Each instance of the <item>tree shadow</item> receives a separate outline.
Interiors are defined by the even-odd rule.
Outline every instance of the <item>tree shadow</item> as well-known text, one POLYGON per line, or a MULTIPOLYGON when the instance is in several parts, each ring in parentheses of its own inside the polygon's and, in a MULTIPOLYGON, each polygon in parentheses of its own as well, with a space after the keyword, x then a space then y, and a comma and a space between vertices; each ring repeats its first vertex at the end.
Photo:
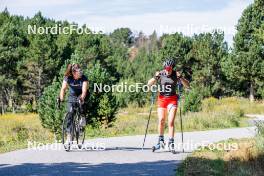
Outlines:
MULTIPOLYGON (((73 149, 69 152, 99 152, 114 151, 146 151, 151 152, 152 150, 152 148, 145 148, 142 150, 142 148, 136 147, 108 147, 103 150, 93 150, 92 148, 86 149, 80 149, 82 150, 77 149, 73 149)), ((180 151, 176 151, 175 155, 176 154, 187 153, 185 154, 193 153, 190 151, 184 151, 186 152, 180 151)), ((171 153, 170 151, 166 150, 163 150, 159 151, 154 152, 156 153, 171 153)))
POLYGON ((169 161, 159 160, 161 161, 150 162, 128 163, 124 163, 120 164, 116 163, 105 163, 94 165, 95 164, 83 163, 66 162, 62 163, 25 163, 18 165, 10 165, 0 166, 0 175, 3 176, 17 176, 15 175, 24 176, 70 176, 75 175, 80 176, 85 175, 90 176, 97 175, 95 176, 107 175, 112 176, 135 175, 149 176, 168 175, 173 175, 175 168, 179 165, 180 161, 169 161))
MULTIPOLYGON (((94 150, 92 147, 87 147, 89 148, 77 149, 79 148, 74 148, 69 152, 99 152, 114 151, 138 151, 142 150, 142 148, 134 147, 108 147, 104 149, 99 150, 95 148, 94 150)), ((150 151, 153 149, 149 148, 144 148, 144 151, 150 151)))

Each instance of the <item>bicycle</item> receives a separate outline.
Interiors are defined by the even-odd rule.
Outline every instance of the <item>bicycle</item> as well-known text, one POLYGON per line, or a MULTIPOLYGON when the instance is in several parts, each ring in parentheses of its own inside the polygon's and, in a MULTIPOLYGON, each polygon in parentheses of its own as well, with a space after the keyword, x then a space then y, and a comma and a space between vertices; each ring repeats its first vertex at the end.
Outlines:
MULTIPOLYGON (((81 104, 82 106, 80 99, 77 99, 77 101, 71 101, 72 105, 72 107, 71 112, 67 112, 63 120, 62 129, 62 144, 64 145, 64 149, 69 152, 71 148, 71 143, 72 145, 75 138, 76 140, 76 142, 79 149, 81 149, 85 139, 85 127, 81 127, 80 125, 81 115, 81 104), (73 116, 70 123, 72 124, 70 127, 70 131, 71 139, 69 144, 67 146, 65 143, 67 140, 67 132, 66 130, 67 126, 67 122, 70 114, 68 113, 72 113, 73 116)), ((60 104, 61 102, 59 98, 57 98, 57 103, 59 108, 60 108, 60 104)))

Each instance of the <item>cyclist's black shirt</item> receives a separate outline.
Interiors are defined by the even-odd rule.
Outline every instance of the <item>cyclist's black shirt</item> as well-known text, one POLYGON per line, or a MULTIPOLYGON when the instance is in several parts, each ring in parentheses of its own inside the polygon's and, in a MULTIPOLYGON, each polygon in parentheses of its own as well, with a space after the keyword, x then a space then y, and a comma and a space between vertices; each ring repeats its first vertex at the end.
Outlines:
POLYGON ((161 71, 159 76, 158 78, 159 84, 160 82, 161 87, 167 86, 169 85, 170 86, 168 90, 168 88, 162 88, 160 91, 160 95, 168 97, 168 96, 172 96, 176 95, 176 90, 178 82, 180 85, 180 82, 177 77, 176 71, 173 70, 171 75, 167 75, 165 70, 164 70, 162 71, 161 71))
POLYGON ((76 80, 71 76, 67 77, 64 77, 64 82, 65 80, 68 84, 70 88, 70 96, 72 97, 74 97, 72 96, 77 97, 82 94, 82 86, 84 81, 88 81, 87 77, 83 75, 82 76, 80 79, 76 80))

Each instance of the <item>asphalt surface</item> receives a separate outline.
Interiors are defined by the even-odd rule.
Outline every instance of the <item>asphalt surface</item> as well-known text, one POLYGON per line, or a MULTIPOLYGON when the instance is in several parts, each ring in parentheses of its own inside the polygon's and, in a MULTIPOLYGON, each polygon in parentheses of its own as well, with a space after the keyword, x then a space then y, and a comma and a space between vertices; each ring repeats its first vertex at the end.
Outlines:
MULTIPOLYGON (((122 137, 102 138, 87 140, 86 143, 87 149, 79 150, 76 148, 69 152, 65 152, 61 144, 41 145, 34 145, 31 143, 27 149, 20 150, 2 154, 0 154, 0 176, 25 176, 53 176, 92 175, 100 176, 107 175, 113 176, 130 175, 140 175, 144 176, 157 175, 167 176, 175 175, 175 170, 186 157, 189 154, 199 146, 231 138, 237 138, 250 137, 254 136, 256 132, 255 127, 251 127, 247 128, 241 128, 220 130, 193 132, 188 132, 184 133, 184 141, 185 153, 182 153, 182 145, 176 146, 179 153, 173 154, 165 150, 152 153, 151 148, 157 141, 157 135, 148 135, 146 141, 144 150, 141 149, 144 135, 122 137)), ((181 143, 181 135, 179 132, 176 136, 176 143, 181 143)))

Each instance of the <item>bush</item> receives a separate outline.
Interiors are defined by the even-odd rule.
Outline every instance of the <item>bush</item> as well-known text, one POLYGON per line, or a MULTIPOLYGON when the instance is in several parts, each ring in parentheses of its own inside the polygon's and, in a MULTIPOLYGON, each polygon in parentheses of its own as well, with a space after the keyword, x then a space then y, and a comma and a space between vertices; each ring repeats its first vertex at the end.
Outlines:
POLYGON ((86 72, 88 76, 89 84, 88 115, 88 123, 94 125, 98 123, 102 125, 107 126, 111 124, 115 119, 115 116, 118 110, 118 106, 116 98, 111 91, 109 92, 99 92, 95 90, 94 89, 94 85, 95 83, 99 84, 112 86, 113 84, 113 80, 111 80, 111 77, 109 73, 103 68, 101 66, 98 62, 97 64, 95 64, 93 68, 90 68, 88 72, 87 70, 86 72))
POLYGON ((63 118, 66 112, 66 105, 64 104, 61 105, 61 110, 58 110, 56 107, 56 99, 58 96, 59 91, 61 86, 61 83, 57 80, 55 79, 51 85, 45 88, 43 94, 40 98, 38 106, 38 113, 43 127, 46 128, 50 129, 52 133, 59 134, 61 131, 61 125, 63 121, 63 118))
MULTIPOLYGON (((143 92, 144 91, 134 92, 124 91, 122 92, 116 92, 115 95, 117 97, 117 101, 120 107, 126 107, 130 104, 135 104, 139 107, 143 107, 146 103, 148 100, 147 93, 143 92)), ((124 79, 126 80, 121 80, 118 85, 121 84, 128 85, 126 86, 132 85, 136 85, 136 82, 130 79, 124 79)))
POLYGON ((203 97, 202 93, 197 89, 192 89, 189 93, 185 94, 185 99, 183 109, 183 113, 185 113, 189 111, 192 112, 197 112, 201 110, 201 101, 203 97))

